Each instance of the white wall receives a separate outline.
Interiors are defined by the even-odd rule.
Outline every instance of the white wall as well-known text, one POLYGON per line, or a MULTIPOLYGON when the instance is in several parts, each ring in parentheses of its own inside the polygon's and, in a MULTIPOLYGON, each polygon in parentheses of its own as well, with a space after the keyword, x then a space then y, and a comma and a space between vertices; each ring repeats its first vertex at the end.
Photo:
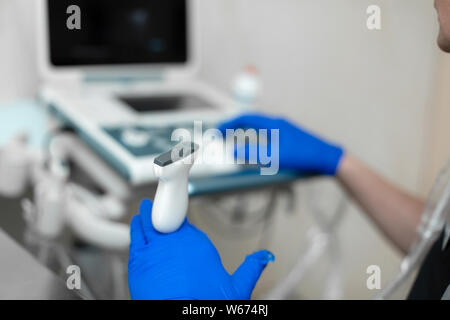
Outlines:
POLYGON ((29 98, 36 93, 37 85, 37 76, 35 40, 34 34, 35 24, 33 6, 34 0, 0 0, 0 102, 6 102, 11 100, 29 98))
MULTIPOLYGON (((283 114, 343 145, 395 182, 413 191, 422 191, 423 149, 426 142, 428 111, 433 92, 437 50, 435 44, 437 22, 432 0, 230 0, 202 0, 203 36, 203 53, 202 76, 225 90, 229 90, 231 78, 247 63, 255 64, 261 71, 265 89, 259 109, 267 112, 283 114), (383 27, 382 31, 368 31, 366 27, 366 8, 371 4, 379 4, 382 9, 383 27)), ((365 268, 370 264, 379 264, 383 271, 383 283, 398 269, 399 256, 374 230, 366 218, 353 205, 341 229, 341 240, 345 246, 347 289, 346 297, 365 298, 373 295, 365 287, 365 268)), ((265 275, 259 289, 270 287, 286 270, 298 254, 304 238, 302 231, 309 222, 306 212, 299 209, 297 217, 282 217, 278 223, 278 231, 272 248, 279 258, 265 275)), ((252 241, 247 248, 239 249, 237 244, 227 244, 219 237, 214 236, 226 261, 233 261, 229 268, 234 268, 245 251, 251 249, 252 241)), ((324 205, 337 203, 333 183, 326 183, 321 187, 315 189, 324 205)), ((320 281, 323 273, 317 271, 301 289, 302 296, 319 298, 319 289, 313 279, 320 281)))

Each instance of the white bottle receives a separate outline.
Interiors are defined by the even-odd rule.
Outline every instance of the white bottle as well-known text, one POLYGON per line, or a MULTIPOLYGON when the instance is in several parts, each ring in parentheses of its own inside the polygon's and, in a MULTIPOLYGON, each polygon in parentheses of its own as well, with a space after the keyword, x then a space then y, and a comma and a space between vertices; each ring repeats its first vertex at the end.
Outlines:
POLYGON ((247 111, 253 109, 259 97, 262 88, 260 79, 258 71, 255 66, 248 65, 240 72, 234 80, 232 89, 233 93, 233 97, 237 104, 241 109, 241 111, 247 111))
POLYGON ((27 137, 24 135, 20 135, 12 140, 4 149, 0 150, 0 194, 9 197, 18 197, 24 193, 28 183, 29 163, 29 155, 27 149, 27 137))

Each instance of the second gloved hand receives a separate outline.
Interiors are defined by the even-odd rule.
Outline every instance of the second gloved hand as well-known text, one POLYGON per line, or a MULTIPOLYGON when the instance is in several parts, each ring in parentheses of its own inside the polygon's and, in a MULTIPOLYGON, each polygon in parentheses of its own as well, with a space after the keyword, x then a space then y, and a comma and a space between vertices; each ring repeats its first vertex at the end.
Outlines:
POLYGON ((152 201, 145 200, 141 203, 139 215, 133 218, 131 225, 131 238, 128 274, 130 294, 132 299, 173 300, 179 299, 200 300, 240 300, 249 299, 256 283, 268 263, 275 259, 270 252, 263 250, 250 255, 246 259, 233 275, 229 275, 222 264, 219 254, 207 235, 186 221, 178 231, 168 234, 161 234, 154 229, 151 221, 152 201))
MULTIPOLYGON (((253 129, 257 130, 264 129, 268 130, 269 143, 270 145, 270 129, 279 129, 279 165, 281 169, 285 169, 309 172, 328 175, 335 175, 344 151, 338 146, 332 144, 314 135, 286 120, 281 118, 274 118, 258 114, 247 114, 224 123, 219 126, 219 130, 226 136, 226 129, 253 129)), ((256 146, 246 146, 247 150, 251 148, 256 146)))

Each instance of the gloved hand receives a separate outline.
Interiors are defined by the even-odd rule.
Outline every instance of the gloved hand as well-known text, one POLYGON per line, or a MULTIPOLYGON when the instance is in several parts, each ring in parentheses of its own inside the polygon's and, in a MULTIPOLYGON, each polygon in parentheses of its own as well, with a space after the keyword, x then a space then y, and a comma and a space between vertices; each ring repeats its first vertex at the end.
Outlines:
MULTIPOLYGON (((268 129, 268 142, 270 145, 270 129, 279 129, 279 165, 281 169, 285 169, 310 172, 327 175, 335 175, 344 151, 341 147, 331 144, 282 118, 272 118, 267 116, 256 114, 247 114, 221 124, 218 128, 225 137, 226 129, 253 129, 257 130, 264 129, 268 129)), ((247 150, 256 146, 245 146, 247 150)), ((249 155, 248 151, 244 154, 249 155)))
POLYGON ((222 265, 219 254, 207 235, 186 221, 178 231, 168 234, 161 234, 154 229, 151 221, 152 201, 145 200, 140 205, 139 214, 133 218, 131 225, 131 239, 128 270, 129 289, 132 299, 173 300, 187 299, 192 300, 238 300, 249 299, 256 283, 268 263, 274 260, 274 256, 270 252, 263 250, 250 255, 246 259, 233 275, 229 275, 222 265))

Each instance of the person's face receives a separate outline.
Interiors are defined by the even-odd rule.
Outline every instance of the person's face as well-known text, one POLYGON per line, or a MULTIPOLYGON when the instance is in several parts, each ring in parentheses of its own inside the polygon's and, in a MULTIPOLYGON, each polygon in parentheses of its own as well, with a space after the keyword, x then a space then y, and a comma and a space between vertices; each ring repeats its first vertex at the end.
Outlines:
POLYGON ((450 0, 435 0, 435 7, 437 11, 439 20, 440 28, 438 39, 438 44, 441 49, 446 52, 450 52, 450 0))

